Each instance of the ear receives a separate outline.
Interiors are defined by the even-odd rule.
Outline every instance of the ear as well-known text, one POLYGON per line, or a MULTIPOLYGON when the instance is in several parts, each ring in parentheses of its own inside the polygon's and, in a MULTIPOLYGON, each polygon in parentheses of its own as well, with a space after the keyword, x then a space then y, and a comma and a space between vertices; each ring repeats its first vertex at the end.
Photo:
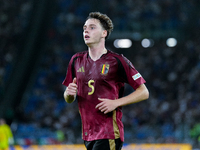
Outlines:
POLYGON ((104 30, 102 34, 103 37, 105 38, 107 35, 107 30, 104 30))

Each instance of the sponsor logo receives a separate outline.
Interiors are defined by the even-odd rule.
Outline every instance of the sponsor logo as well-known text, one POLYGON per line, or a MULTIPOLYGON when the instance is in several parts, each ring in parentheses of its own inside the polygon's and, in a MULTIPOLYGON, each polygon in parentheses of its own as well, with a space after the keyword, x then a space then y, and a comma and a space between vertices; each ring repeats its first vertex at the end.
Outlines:
POLYGON ((142 74, 138 73, 132 76, 133 80, 136 80, 142 76, 140 75, 142 74))
POLYGON ((85 72, 83 65, 82 67, 77 70, 77 72, 85 72))

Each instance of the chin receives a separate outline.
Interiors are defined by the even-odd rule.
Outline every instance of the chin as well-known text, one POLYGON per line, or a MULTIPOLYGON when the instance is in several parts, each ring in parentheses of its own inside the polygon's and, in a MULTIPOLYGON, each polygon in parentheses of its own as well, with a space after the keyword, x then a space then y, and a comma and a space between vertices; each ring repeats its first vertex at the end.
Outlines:
POLYGON ((89 45, 93 43, 86 41, 85 40, 85 44, 89 46, 89 45))

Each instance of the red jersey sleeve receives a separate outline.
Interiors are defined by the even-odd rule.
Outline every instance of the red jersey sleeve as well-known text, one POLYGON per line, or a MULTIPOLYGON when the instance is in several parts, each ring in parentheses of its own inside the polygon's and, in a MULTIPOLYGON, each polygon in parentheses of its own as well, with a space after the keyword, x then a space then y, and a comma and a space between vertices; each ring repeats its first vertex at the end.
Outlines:
POLYGON ((71 84, 73 82, 73 78, 76 77, 74 67, 74 61, 76 60, 77 56, 75 55, 73 55, 68 65, 66 76, 63 82, 62 83, 63 85, 68 86, 70 82, 71 84))
POLYGON ((132 89, 137 89, 140 85, 146 82, 139 72, 137 71, 133 65, 127 58, 122 55, 121 54, 121 58, 120 60, 121 64, 120 68, 121 76, 122 80, 127 83, 131 86, 134 88, 132 89))

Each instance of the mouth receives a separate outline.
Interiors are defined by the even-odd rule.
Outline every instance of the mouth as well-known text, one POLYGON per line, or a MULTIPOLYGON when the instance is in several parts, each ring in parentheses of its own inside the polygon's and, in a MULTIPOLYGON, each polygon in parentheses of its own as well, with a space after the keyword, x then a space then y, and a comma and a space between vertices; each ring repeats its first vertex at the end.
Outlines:
POLYGON ((85 35, 85 39, 88 39, 91 38, 87 35, 85 35))

